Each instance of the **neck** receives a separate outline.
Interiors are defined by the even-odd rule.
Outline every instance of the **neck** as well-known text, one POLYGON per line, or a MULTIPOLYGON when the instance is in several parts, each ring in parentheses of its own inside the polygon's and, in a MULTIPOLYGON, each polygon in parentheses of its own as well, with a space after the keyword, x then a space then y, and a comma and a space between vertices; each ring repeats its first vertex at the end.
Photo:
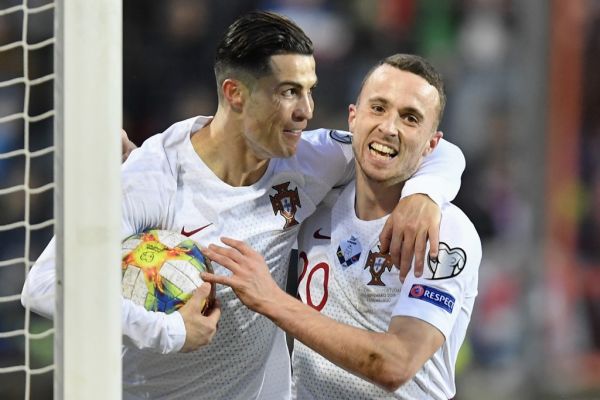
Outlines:
POLYGON ((258 159, 248 147, 244 138, 242 125, 231 110, 225 110, 220 106, 212 121, 193 134, 191 140, 195 151, 207 166, 224 182, 232 186, 247 186, 256 183, 264 174, 268 166, 269 159, 258 159))
POLYGON ((368 178, 357 166, 356 177, 356 185, 355 210, 357 218, 367 221, 378 219, 390 214, 394 209, 400 199, 404 182, 394 184, 390 184, 383 182, 377 182, 368 178))

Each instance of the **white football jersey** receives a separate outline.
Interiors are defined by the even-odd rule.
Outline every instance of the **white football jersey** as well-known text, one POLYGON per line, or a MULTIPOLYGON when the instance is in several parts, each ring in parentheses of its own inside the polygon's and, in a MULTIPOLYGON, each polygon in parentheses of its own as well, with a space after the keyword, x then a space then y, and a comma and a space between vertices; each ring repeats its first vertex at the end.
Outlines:
MULTIPOLYGON (((133 152, 123 167, 124 215, 124 235, 151 227, 176 231, 191 237, 203 246, 213 243, 220 244, 219 237, 226 236, 245 241, 263 255, 274 279, 281 287, 285 286, 290 251, 296 239, 300 223, 315 211, 316 207, 333 186, 341 183, 348 172, 352 157, 348 146, 341 146, 324 130, 304 133, 298 149, 303 158, 272 159, 265 174, 253 185, 235 188, 220 180, 201 160, 193 148, 189 135, 208 122, 203 117, 178 123, 164 133, 148 139, 140 149, 133 152), (326 157, 331 162, 323 169, 318 161, 326 157)), ((222 314, 217 333, 211 344, 191 353, 170 353, 158 357, 154 352, 138 348, 140 343, 127 343, 123 355, 124 392, 143 398, 253 399, 258 397, 263 385, 269 386, 268 381, 282 383, 285 390, 275 397, 283 399, 289 397, 289 358, 283 335, 270 320, 246 308, 229 287, 217 285, 217 297, 222 305, 222 314), (271 350, 283 359, 266 363, 271 350), (284 367, 270 368, 278 362, 284 367)), ((216 274, 230 274, 227 270, 213 262, 216 274)), ((129 338, 136 338, 136 332, 131 332, 129 338)))
MULTIPOLYGON (((233 187, 220 180, 204 163, 193 149, 189 136, 210 121, 210 117, 195 117, 175 124, 163 133, 150 138, 138 149, 134 150, 123 166, 123 238, 152 227, 179 232, 206 246, 211 243, 220 243, 219 237, 226 236, 245 241, 263 255, 275 280, 281 287, 285 286, 290 251, 296 240, 300 224, 315 211, 317 206, 331 189, 350 180, 354 171, 349 136, 342 132, 321 129, 303 133, 296 156, 270 160, 267 170, 256 183, 243 187, 233 187)), ((190 353, 178 353, 185 341, 185 328, 180 313, 150 312, 128 300, 123 300, 122 312, 124 340, 123 357, 123 399, 286 399, 290 397, 290 375, 289 358, 284 335, 270 320, 247 309, 229 288, 217 285, 217 296, 222 306, 222 313, 217 332, 211 344, 190 353)), ((442 150, 428 158, 412 182, 409 193, 426 193, 439 201, 450 200, 457 193, 464 164, 462 153, 446 141, 442 150), (431 179, 440 179, 434 186, 431 179)), ((51 317, 54 311, 50 296, 54 296, 54 240, 37 261, 27 278, 22 295, 22 302, 40 314, 51 317)), ((213 262, 216 274, 230 274, 227 270, 213 262)))
POLYGON ((464 339, 477 291, 478 268, 481 258, 480 239, 471 222, 457 207, 449 203, 443 207, 440 231, 440 249, 437 263, 429 258, 422 278, 416 278, 411 272, 402 285, 399 279, 399 271, 386 256, 379 253, 379 235, 387 217, 372 221, 359 220, 354 211, 355 186, 353 181, 342 191, 333 192, 314 215, 304 223, 299 238, 299 261, 300 279, 298 291, 302 301, 337 321, 371 331, 386 332, 392 316, 400 315, 416 317, 431 324, 440 330, 446 339, 442 347, 426 362, 413 379, 392 394, 340 368, 300 342, 295 340, 292 362, 295 399, 449 399, 455 395, 454 369, 458 351, 464 339))

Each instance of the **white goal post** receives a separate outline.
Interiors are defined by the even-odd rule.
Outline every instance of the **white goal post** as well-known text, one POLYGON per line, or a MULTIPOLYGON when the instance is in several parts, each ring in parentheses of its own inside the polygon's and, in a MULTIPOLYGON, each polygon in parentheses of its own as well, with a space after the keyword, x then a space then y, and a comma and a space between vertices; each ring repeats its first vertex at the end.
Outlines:
POLYGON ((122 0, 8 0, 0 4, 0 162, 0 312, 0 398, 20 399, 47 398, 53 391, 55 399, 85 399, 100 400, 121 398, 121 329, 120 270, 121 217, 120 186, 122 99, 122 0), (33 317, 28 305, 22 310, 19 294, 24 278, 47 241, 53 224, 57 241, 56 306, 54 328, 40 317, 33 317), (54 190, 54 213, 50 211, 52 190, 54 190), (54 355, 51 343, 44 342, 54 336, 54 355), (54 376, 53 386, 50 380, 51 372, 54 376))
POLYGON ((121 399, 121 344, 120 255, 121 229, 120 174, 121 150, 119 134, 122 122, 122 0, 57 0, 55 12, 56 24, 55 67, 56 72, 55 91, 55 140, 56 146, 55 177, 57 185, 55 205, 57 243, 57 265, 64 266, 57 275, 57 311, 55 322, 55 366, 54 394, 56 399, 121 399))

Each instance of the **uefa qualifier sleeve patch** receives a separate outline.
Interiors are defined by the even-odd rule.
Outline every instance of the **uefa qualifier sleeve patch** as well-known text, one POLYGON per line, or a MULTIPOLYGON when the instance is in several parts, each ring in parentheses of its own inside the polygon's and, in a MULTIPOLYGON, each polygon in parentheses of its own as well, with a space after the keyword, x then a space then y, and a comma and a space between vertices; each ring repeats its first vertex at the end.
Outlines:
POLYGON ((428 302, 436 306, 441 308, 451 314, 455 303, 455 298, 451 295, 447 293, 432 287, 424 285, 418 284, 413 284, 408 295, 409 297, 428 302))
POLYGON ((352 142, 352 136, 346 132, 342 133, 335 130, 330 130, 329 133, 330 137, 334 140, 343 144, 351 144, 352 142))
POLYGON ((439 241, 439 250, 438 255, 435 259, 428 256, 428 267, 432 275, 429 279, 434 280, 445 279, 454 277, 458 275, 463 271, 466 264, 467 257, 466 252, 460 247, 452 248, 446 243, 439 241))

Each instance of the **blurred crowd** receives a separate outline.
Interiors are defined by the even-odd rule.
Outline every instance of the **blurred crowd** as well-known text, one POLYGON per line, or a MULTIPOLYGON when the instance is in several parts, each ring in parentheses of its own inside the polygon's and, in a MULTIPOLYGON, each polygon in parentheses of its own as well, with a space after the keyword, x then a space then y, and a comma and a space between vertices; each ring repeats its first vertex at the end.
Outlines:
MULTIPOLYGON (((597 398, 600 394, 599 374, 584 382, 554 376, 550 366, 562 356, 583 354, 591 365, 600 366, 600 203, 600 31, 600 1, 583 0, 583 80, 580 131, 563 133, 578 138, 579 163, 573 172, 576 195, 569 210, 578 238, 573 248, 562 249, 572 253, 570 274, 596 278, 596 285, 587 284, 567 302, 561 301, 563 286, 549 281, 544 269, 547 246, 544 211, 552 177, 546 176, 547 135, 549 34, 552 2, 503 0, 209 0, 125 0, 124 5, 124 127, 138 146, 149 136, 164 130, 173 122, 199 114, 210 115, 216 110, 216 91, 212 66, 215 48, 225 27, 241 14, 254 9, 270 9, 291 17, 308 33, 315 45, 319 83, 314 95, 317 110, 308 128, 347 128, 347 106, 354 101, 363 76, 374 61, 396 52, 420 54, 430 59, 444 75, 449 101, 441 127, 445 138, 461 147, 468 163, 456 202, 473 221, 484 243, 478 298, 457 369, 458 399, 559 398, 563 395, 597 398), (557 341, 563 352, 545 348, 546 329, 559 325, 568 336, 557 341)), ((51 230, 1 229, 4 225, 27 219, 31 225, 52 218, 51 192, 28 196, 23 189, 4 194, 3 189, 25 184, 36 188, 52 180, 51 157, 43 156, 28 160, 23 156, 5 158, 1 155, 26 146, 32 151, 52 144, 52 118, 27 124, 18 119, 0 124, 0 261, 24 256, 34 260, 51 234, 51 230)), ((22 48, 0 52, 0 117, 25 111, 32 116, 52 108, 51 82, 27 89, 24 84, 2 87, 2 82, 24 75, 26 68, 30 79, 45 75, 52 64, 52 48, 30 51, 29 66, 24 66, 22 48)), ((0 265, 0 297, 19 293, 24 277, 24 262, 7 267, 0 265)), ((0 302, 0 331, 19 329, 25 318, 18 302, 0 302)), ((0 46, 21 39, 22 14, 0 15, 0 46)), ((0 368, 22 357, 23 343, 0 339, 0 368)), ((48 21, 39 20, 29 25, 29 44, 50 36, 48 21)), ((48 354, 40 349, 40 360, 47 360, 48 354)))

